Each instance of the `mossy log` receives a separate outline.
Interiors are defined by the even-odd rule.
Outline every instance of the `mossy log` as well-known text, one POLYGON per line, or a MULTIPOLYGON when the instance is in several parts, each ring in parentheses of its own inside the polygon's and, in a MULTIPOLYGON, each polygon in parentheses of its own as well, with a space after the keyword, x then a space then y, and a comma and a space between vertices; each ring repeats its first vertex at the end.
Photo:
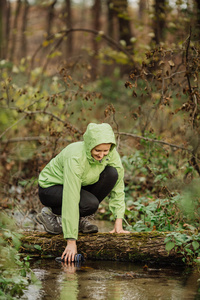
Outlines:
MULTIPOLYGON (((178 265, 183 264, 182 259, 183 257, 181 253, 177 253, 172 249, 169 254, 165 249, 165 244, 164 242, 167 232, 145 232, 143 233, 117 234, 101 233, 86 235, 80 234, 77 242, 78 252, 79 253, 83 254, 86 259, 95 260, 112 260, 149 263, 171 265, 171 264, 178 265)), ((53 257, 60 256, 66 246, 66 241, 61 234, 56 236, 41 232, 33 231, 35 232, 25 232, 21 240, 22 244, 19 252, 25 253, 28 255, 42 257, 53 257)))

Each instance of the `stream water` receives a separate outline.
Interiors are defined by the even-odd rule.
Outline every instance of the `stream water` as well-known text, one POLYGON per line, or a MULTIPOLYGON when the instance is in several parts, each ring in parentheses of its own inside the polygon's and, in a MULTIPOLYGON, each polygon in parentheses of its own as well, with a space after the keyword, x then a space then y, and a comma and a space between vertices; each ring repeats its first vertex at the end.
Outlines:
POLYGON ((199 273, 192 273, 189 275, 183 270, 167 268, 152 268, 147 271, 143 270, 142 266, 135 265, 131 263, 104 261, 86 261, 83 265, 75 266, 74 264, 68 265, 56 262, 53 258, 53 260, 42 259, 31 263, 32 270, 41 281, 42 287, 37 287, 31 284, 21 299, 36 300, 65 300, 93 299, 98 300, 125 300, 129 299, 142 300, 153 300, 157 299, 164 300, 195 300, 200 299, 200 291, 198 291, 198 283, 199 273))
MULTIPOLYGON (((143 266, 128 262, 106 261, 86 261, 82 265, 66 264, 56 262, 55 259, 41 259, 31 261, 31 268, 37 277, 41 282, 41 286, 31 285, 27 289, 21 299, 26 300, 77 300, 81 299, 98 300, 185 300, 196 300, 200 299, 200 273, 196 272, 190 273, 183 269, 169 267, 149 266, 149 270, 144 270, 143 266)), ((109 232, 113 227, 113 223, 106 221, 94 221, 98 227, 100 232, 109 232)), ((38 230, 44 230, 40 226, 38 230)))

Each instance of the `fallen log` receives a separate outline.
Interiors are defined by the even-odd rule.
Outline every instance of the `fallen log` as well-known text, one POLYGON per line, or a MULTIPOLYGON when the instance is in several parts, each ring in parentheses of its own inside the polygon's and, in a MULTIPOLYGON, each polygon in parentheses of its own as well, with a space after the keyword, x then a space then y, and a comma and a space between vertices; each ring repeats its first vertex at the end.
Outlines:
MULTIPOLYGON (((138 233, 138 232, 127 234, 119 234, 101 233, 86 235, 80 234, 77 242, 78 252, 82 254, 86 259, 95 260, 103 260, 124 261, 148 263, 167 265, 183 265, 183 254, 179 253, 172 249, 169 254, 165 249, 165 245, 164 241, 168 232, 158 232, 154 231, 152 232, 146 232, 138 233)), ((34 232, 24 232, 21 241, 21 245, 20 252, 29 255, 39 257, 56 257, 61 255, 66 245, 66 241, 63 237, 63 235, 53 235, 42 232, 32 231, 34 232)))

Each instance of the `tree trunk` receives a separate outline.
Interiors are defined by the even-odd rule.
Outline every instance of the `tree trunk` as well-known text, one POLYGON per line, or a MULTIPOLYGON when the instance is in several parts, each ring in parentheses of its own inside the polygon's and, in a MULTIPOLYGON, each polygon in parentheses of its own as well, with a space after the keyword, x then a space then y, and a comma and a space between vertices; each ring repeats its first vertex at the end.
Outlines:
POLYGON ((26 31, 28 16, 29 4, 27 0, 25 0, 24 3, 24 7, 22 24, 21 37, 21 46, 20 57, 24 57, 25 58, 27 54, 27 46, 26 31))
POLYGON ((54 7, 57 2, 57 0, 55 0, 49 5, 48 9, 47 24, 47 36, 50 36, 52 32, 52 27, 54 16, 54 7))
POLYGON ((0 58, 2 59, 6 58, 6 48, 7 43, 6 28, 7 6, 7 1, 5 0, 1 0, 0 3, 0 58))
POLYGON ((118 1, 120 2, 119 9, 118 19, 119 21, 119 38, 120 40, 124 40, 126 43, 126 45, 127 47, 131 45, 132 47, 130 40, 132 36, 130 21, 128 18, 128 1, 126 0, 122 0, 124 1, 118 1), (122 16, 119 15, 121 14, 122 16))
MULTIPOLYGON (((145 232, 143 233, 119 234, 101 233, 86 235, 80 234, 77 242, 78 252, 84 255, 85 259, 96 260, 105 260, 139 262, 147 263, 149 262, 157 264, 170 264, 179 265, 183 264, 182 259, 183 255, 172 250, 168 253, 165 249, 165 245, 164 241, 167 233, 155 232, 145 232)), ((35 232, 25 232, 21 240, 22 244, 20 250, 23 253, 30 254, 34 256, 44 257, 49 255, 55 257, 60 256, 66 246, 66 241, 61 234, 56 236, 46 233, 33 231, 35 232)))
POLYGON ((197 27, 196 25, 197 29, 196 27, 197 34, 197 38, 200 39, 200 2, 199 0, 195 0, 195 4, 197 5, 194 5, 196 13, 197 27))
POLYGON ((147 6, 147 0, 140 0, 139 2, 139 6, 138 11, 139 19, 144 22, 145 22, 145 17, 147 16, 146 12, 147 6))
POLYGON ((155 37, 154 35, 154 40, 157 45, 162 41, 164 41, 164 37, 165 21, 165 20, 166 0, 155 0, 154 7, 154 21, 153 28, 154 26, 154 31, 155 37))
MULTIPOLYGON (((101 5, 101 0, 95 0, 94 3, 94 5, 92 7, 92 28, 97 31, 101 30, 100 29, 100 23, 101 5)), ((97 76, 98 72, 97 73, 98 66, 98 62, 95 56, 98 54, 99 46, 98 42, 93 36, 92 38, 93 50, 94 54, 93 54, 91 63, 92 67, 91 72, 92 79, 95 80, 97 76)))
MULTIPOLYGON (((65 0, 66 4, 66 21, 67 29, 71 29, 72 27, 72 16, 71 1, 69 0, 65 0)), ((70 33, 67 38, 66 43, 67 47, 66 56, 67 60, 72 54, 73 50, 73 35, 70 33)))
POLYGON ((10 57, 9 56, 10 61, 13 61, 14 55, 16 48, 16 39, 18 27, 18 21, 20 13, 21 7, 21 0, 18 0, 17 2, 17 6, 15 14, 14 23, 12 30, 11 48, 10 57))
POLYGON ((112 8, 112 0, 107 0, 107 19, 108 29, 108 33, 109 37, 113 38, 114 40, 115 38, 114 22, 116 15, 115 11, 112 8))
POLYGON ((10 31, 10 22, 11 6, 10 1, 7 1, 6 17, 6 21, 5 30, 6 30, 5 37, 6 35, 5 44, 5 58, 9 57, 8 56, 9 51, 9 47, 10 31))

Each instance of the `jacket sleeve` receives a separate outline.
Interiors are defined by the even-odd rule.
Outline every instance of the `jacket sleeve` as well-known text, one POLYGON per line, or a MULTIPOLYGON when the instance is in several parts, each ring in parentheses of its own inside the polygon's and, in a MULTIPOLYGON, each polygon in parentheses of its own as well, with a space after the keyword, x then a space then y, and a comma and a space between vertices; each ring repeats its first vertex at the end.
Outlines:
POLYGON ((120 157, 116 149, 114 149, 113 152, 113 154, 110 162, 109 165, 115 167, 118 173, 118 179, 115 185, 110 194, 110 196, 109 207, 111 211, 116 218, 122 218, 124 217, 125 207, 125 202, 124 183, 124 169, 122 165, 120 157))
POLYGON ((63 179, 63 188, 62 211, 62 225, 64 238, 68 238, 77 239, 78 237, 79 215, 80 189, 81 191, 81 172, 80 165, 77 160, 73 158, 74 159, 68 159, 64 162, 63 179))

